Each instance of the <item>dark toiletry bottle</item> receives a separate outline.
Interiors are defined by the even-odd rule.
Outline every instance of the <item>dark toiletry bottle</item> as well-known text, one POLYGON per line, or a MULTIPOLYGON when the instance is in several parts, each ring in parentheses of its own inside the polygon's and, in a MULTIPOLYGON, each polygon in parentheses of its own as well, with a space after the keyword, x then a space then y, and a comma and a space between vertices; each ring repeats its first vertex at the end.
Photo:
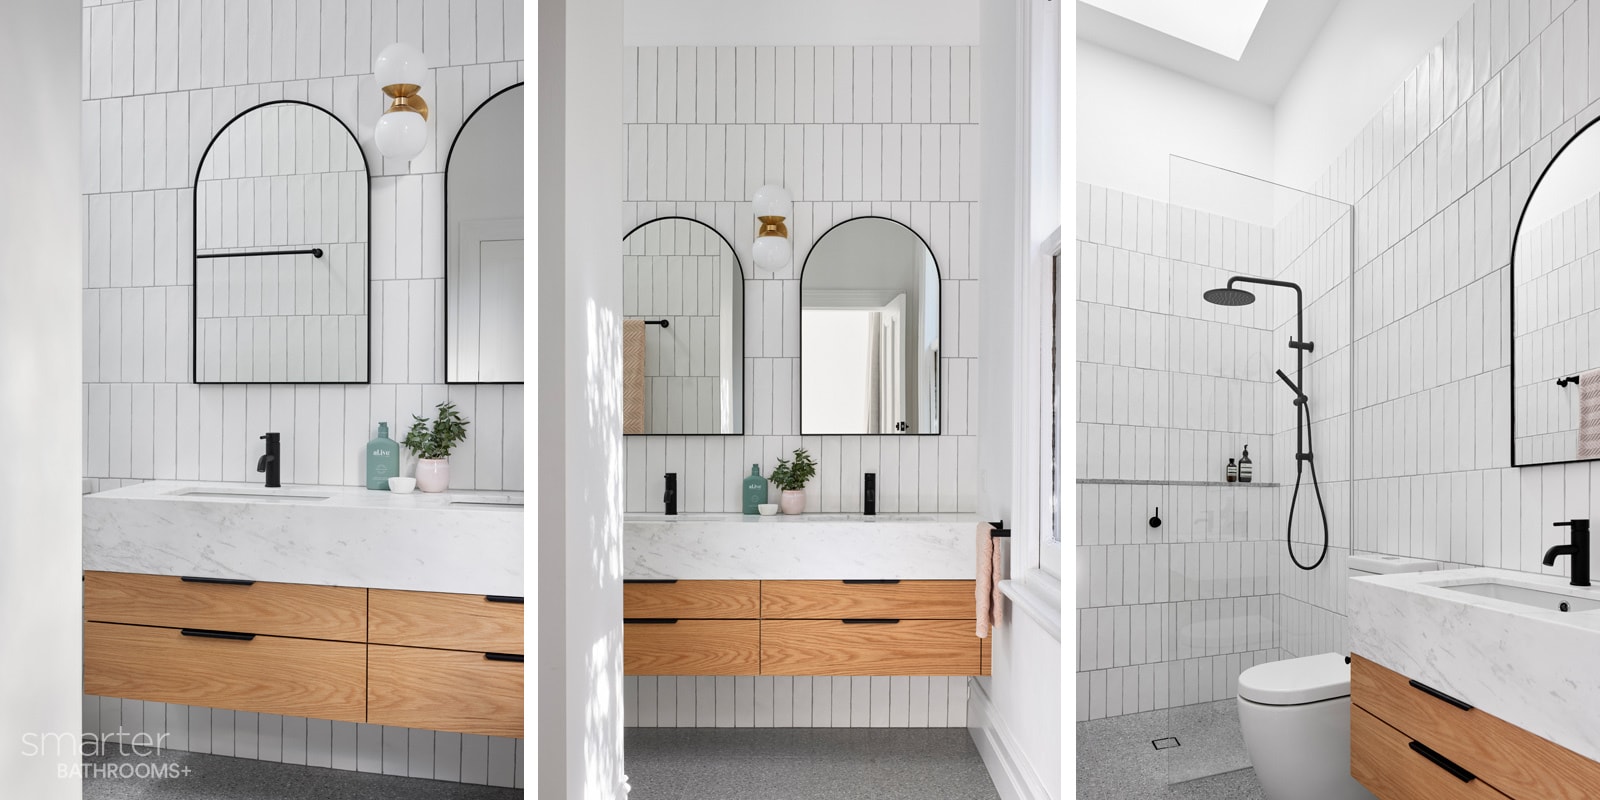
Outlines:
POLYGON ((1241 457, 1238 464, 1238 478, 1240 483, 1248 483, 1252 481, 1253 470, 1253 466, 1248 454, 1248 446, 1245 446, 1241 457))
POLYGON ((1239 478, 1239 469, 1234 459, 1230 458, 1226 467, 1226 482, 1236 482, 1239 478))
POLYGON ((869 472, 864 474, 863 501, 863 514, 866 516, 876 516, 876 473, 869 472))
POLYGON ((677 515, 677 474, 669 472, 664 475, 665 485, 665 489, 663 499, 665 515, 677 515))

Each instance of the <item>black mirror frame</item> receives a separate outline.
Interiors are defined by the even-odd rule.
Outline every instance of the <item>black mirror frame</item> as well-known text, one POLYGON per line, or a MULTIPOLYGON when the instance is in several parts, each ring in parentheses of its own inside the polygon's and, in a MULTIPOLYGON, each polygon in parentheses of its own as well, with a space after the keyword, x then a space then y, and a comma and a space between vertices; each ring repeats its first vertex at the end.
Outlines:
POLYGON ((372 282, 371 265, 372 229, 370 200, 371 184, 370 164, 358 138, 346 123, 330 110, 305 101, 287 99, 262 102, 238 112, 215 132, 196 163, 193 181, 190 186, 192 240, 191 245, 190 382, 199 385, 366 385, 372 384, 372 282), (364 254, 364 266, 366 297, 364 304, 367 330, 366 365, 366 381, 200 381, 198 373, 198 275, 200 225, 198 217, 198 183, 208 155, 217 141, 230 126, 254 111, 273 105, 301 105, 320 111, 336 123, 345 131, 361 156, 362 168, 366 175, 364 186, 368 199, 366 219, 367 239, 364 254))
MULTIPOLYGON (((812 255, 825 238, 843 225, 859 220, 878 219, 895 223, 914 235, 927 250, 933 263, 938 290, 935 297, 938 308, 940 350, 934 365, 936 375, 933 389, 939 430, 928 433, 885 432, 881 433, 851 433, 807 432, 801 423, 796 435, 805 436, 939 436, 945 429, 945 405, 942 401, 942 384, 945 373, 944 362, 947 356, 944 349, 945 335, 945 316, 943 312, 943 273, 935 253, 925 238, 908 224, 897 219, 879 215, 862 215, 846 219, 832 225, 813 242, 803 262, 798 276, 799 282, 800 307, 795 311, 801 316, 797 323, 800 331, 799 354, 798 360, 802 367, 796 377, 796 412, 803 412, 804 316, 804 274, 812 255)), ((799 413, 798 418, 803 421, 803 413, 799 413)))
MULTIPOLYGON (((735 265, 739 272, 741 293, 748 288, 748 280, 737 250, 725 236, 713 226, 696 218, 680 215, 667 215, 649 219, 634 226, 622 238, 623 243, 634 233, 653 223, 670 220, 681 220, 695 223, 704 227, 724 242, 735 260, 735 265)), ((735 433, 705 433, 683 434, 649 433, 624 433, 624 436, 745 436, 748 425, 748 403, 741 403, 740 431, 735 433)), ((741 391, 745 388, 744 359, 741 359, 737 367, 739 372, 741 391)), ((741 337, 748 329, 749 308, 741 316, 741 337)))
POLYGON ((1508 444, 1510 466, 1517 468, 1600 461, 1600 459, 1572 459, 1518 463, 1516 451, 1517 432, 1516 371, 1516 287, 1515 275, 1517 246, 1528 209, 1540 186, 1567 148, 1598 122, 1600 117, 1585 124, 1569 137, 1553 155, 1529 189, 1528 194, 1519 213, 1511 244, 1507 267, 1507 331, 1509 372, 1508 377, 1510 400, 1509 409, 1508 444))

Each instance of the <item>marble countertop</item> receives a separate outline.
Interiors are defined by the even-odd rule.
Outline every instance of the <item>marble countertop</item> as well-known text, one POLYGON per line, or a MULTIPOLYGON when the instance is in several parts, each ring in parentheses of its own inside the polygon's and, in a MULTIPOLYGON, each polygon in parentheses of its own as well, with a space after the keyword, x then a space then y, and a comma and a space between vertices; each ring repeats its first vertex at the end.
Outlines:
POLYGON ((1595 662, 1600 649, 1600 610, 1571 612, 1540 609, 1445 588, 1495 578, 1557 593, 1600 601, 1600 588, 1571 587, 1567 577, 1488 568, 1470 569, 1352 578, 1347 608, 1352 652, 1458 698, 1486 712, 1591 759, 1600 761, 1600 717, 1586 710, 1600 708, 1600 671, 1595 662))
POLYGON ((628 579, 755 579, 776 580, 903 579, 971 579, 975 576, 977 515, 971 514, 891 514, 869 519, 858 514, 811 514, 765 517, 736 514, 686 514, 670 517, 660 514, 637 514, 624 517, 624 577, 628 579))
POLYGON ((84 496, 84 569, 121 572, 249 579, 266 581, 475 594, 523 595, 523 510, 520 505, 492 504, 522 501, 518 492, 461 492, 396 494, 349 486, 290 485, 268 490, 259 484, 192 481, 152 481, 84 496), (182 492, 242 493, 261 496, 207 496, 182 492))

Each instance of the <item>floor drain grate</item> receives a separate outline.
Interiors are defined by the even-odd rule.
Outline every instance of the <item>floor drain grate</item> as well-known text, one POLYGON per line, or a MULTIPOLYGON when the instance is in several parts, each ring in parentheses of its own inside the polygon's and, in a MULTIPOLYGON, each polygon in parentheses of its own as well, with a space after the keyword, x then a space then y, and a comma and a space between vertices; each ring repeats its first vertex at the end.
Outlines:
POLYGON ((1158 750, 1180 747, 1182 745, 1176 737, 1165 737, 1158 739, 1152 740, 1152 745, 1158 750))

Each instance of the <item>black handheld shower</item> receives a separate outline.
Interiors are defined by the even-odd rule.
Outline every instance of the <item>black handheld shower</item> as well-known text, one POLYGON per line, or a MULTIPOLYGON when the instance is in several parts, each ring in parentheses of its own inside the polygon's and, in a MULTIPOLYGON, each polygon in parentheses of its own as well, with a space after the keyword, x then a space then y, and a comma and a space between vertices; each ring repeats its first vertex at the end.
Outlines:
POLYGON ((1286 542, 1291 560, 1300 569, 1310 571, 1320 565, 1326 557, 1329 543, 1329 529, 1325 504, 1321 495, 1312 450, 1309 398, 1303 390, 1304 380, 1303 374, 1305 353, 1314 351, 1314 343, 1306 341, 1304 336, 1302 290, 1296 283, 1241 276, 1232 276, 1224 287, 1205 291, 1204 296, 1205 301, 1224 306, 1242 306, 1255 302, 1255 295, 1247 290, 1235 288, 1235 283, 1252 283, 1293 289, 1296 297, 1296 335, 1289 343, 1289 347, 1297 352, 1296 376, 1293 380, 1280 368, 1275 373, 1295 394, 1296 418, 1296 478, 1286 525, 1286 542), (1323 524, 1323 538, 1321 552, 1317 559, 1309 565, 1302 564, 1295 555, 1292 544, 1293 521, 1304 469, 1308 463, 1311 468, 1311 479, 1323 524))

